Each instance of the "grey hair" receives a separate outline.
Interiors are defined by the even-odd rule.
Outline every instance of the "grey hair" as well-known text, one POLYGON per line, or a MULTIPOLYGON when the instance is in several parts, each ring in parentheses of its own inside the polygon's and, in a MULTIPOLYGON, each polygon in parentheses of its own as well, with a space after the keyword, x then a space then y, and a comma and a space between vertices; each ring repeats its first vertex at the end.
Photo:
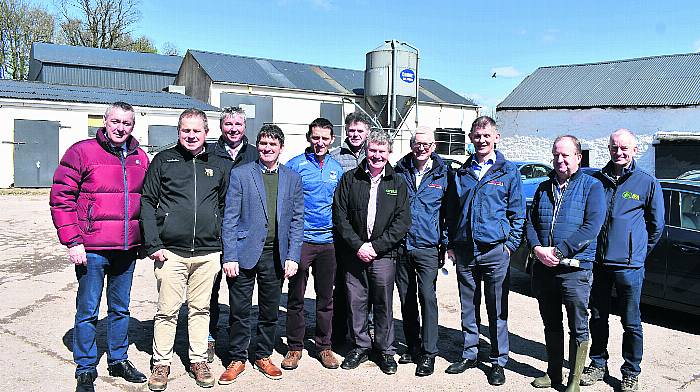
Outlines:
POLYGON ((412 146, 414 145, 416 140, 416 136, 419 134, 425 134, 430 136, 433 141, 435 141, 435 130, 432 128, 424 126, 419 126, 417 129, 411 132, 410 141, 410 145, 412 146))
POLYGON ((221 126, 223 126, 223 122, 227 117, 242 116, 245 124, 247 117, 244 109, 240 107, 226 107, 221 110, 220 125, 221 126))
POLYGON ((393 144, 393 140, 387 131, 382 129, 372 129, 369 133, 366 140, 365 145, 367 149, 370 143, 385 145, 383 144, 388 145, 389 152, 392 152, 393 144))
POLYGON ((104 116, 105 120, 107 118, 113 109, 120 109, 126 112, 130 112, 133 113, 135 112, 133 108, 130 104, 124 102, 118 101, 109 105, 106 110, 104 116))
POLYGON ((620 128, 613 132, 610 136, 609 141, 609 146, 610 144, 611 146, 613 137, 617 135, 626 135, 630 136, 635 146, 637 145, 637 138, 636 136, 631 130, 623 128, 620 128))

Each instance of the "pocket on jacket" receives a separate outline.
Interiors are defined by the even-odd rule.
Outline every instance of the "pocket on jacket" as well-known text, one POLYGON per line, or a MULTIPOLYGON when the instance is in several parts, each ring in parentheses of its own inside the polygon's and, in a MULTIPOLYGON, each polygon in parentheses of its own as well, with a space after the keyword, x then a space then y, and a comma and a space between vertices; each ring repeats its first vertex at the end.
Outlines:
POLYGON ((237 234, 237 238, 240 239, 247 238, 249 232, 248 230, 244 230, 242 231, 238 231, 237 234))
POLYGON ((629 219, 622 217, 611 217, 608 228, 607 239, 607 248, 605 251, 605 260, 620 264, 628 264, 632 256, 632 238, 633 234, 630 225, 629 219))

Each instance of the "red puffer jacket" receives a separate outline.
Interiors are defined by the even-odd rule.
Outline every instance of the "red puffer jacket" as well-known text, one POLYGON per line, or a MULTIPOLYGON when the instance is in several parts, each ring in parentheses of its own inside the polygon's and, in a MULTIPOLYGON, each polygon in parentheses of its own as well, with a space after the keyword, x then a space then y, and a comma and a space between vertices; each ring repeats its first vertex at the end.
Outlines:
POLYGON ((127 155, 124 159, 121 151, 115 151, 104 133, 104 129, 99 129, 95 138, 78 142, 67 150, 54 174, 50 197, 51 214, 60 242, 68 247, 83 244, 86 250, 127 250, 140 245, 142 238, 139 222, 141 189, 148 166, 148 157, 138 146, 138 141, 131 136, 127 142, 127 155))

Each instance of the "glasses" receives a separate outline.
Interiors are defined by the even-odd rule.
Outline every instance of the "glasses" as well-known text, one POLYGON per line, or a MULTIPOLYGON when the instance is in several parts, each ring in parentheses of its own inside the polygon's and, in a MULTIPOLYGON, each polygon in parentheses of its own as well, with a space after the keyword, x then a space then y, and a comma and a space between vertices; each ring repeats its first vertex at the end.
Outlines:
POLYGON ((427 149, 431 148, 434 144, 434 142, 427 143, 421 142, 416 142, 413 144, 413 148, 420 149, 427 149))

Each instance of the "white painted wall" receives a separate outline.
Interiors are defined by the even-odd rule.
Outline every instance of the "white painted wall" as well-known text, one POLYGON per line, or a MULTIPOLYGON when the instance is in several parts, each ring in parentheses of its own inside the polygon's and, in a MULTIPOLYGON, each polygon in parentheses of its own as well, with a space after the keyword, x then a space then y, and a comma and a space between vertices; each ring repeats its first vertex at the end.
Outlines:
MULTIPOLYGON (((58 121, 62 127, 59 131, 59 160, 68 148, 75 143, 88 137, 88 115, 103 115, 108 105, 100 104, 86 104, 58 102, 0 99, 0 141, 14 141, 14 119, 58 121)), ((148 144, 148 125, 169 125, 176 126, 182 109, 135 107, 135 126, 132 135, 143 145, 148 144)), ((14 165, 13 160, 14 148, 12 144, 1 143, 0 148, 0 188, 9 188, 14 182, 14 165)), ((210 129, 208 138, 217 138, 221 135, 218 123, 218 112, 207 112, 210 129)))
POLYGON ((637 134, 639 141, 639 153, 637 159, 641 167, 650 173, 654 173, 654 151, 651 144, 655 133, 659 131, 700 131, 700 106, 679 108, 634 108, 616 109, 612 108, 602 109, 598 108, 577 110, 563 109, 535 110, 506 110, 497 112, 497 123, 502 136, 502 141, 498 147, 510 160, 529 160, 547 162, 551 161, 551 150, 552 142, 557 135, 572 134, 580 139, 584 148, 590 148, 590 162, 592 167, 603 167, 609 159, 607 144, 610 133, 619 128, 628 128, 637 134))

